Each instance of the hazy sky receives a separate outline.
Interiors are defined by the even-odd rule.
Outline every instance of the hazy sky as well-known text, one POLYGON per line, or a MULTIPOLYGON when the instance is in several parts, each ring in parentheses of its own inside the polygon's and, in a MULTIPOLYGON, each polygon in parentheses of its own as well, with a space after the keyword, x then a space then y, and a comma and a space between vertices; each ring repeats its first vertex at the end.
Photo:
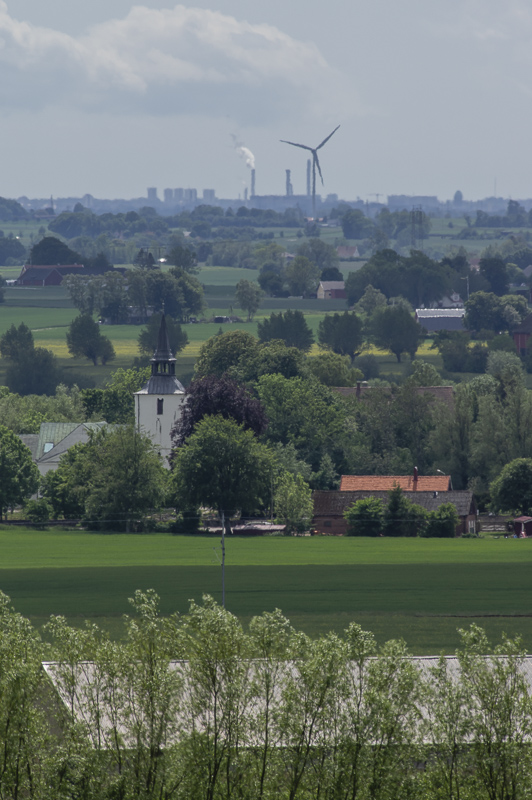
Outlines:
POLYGON ((305 193, 306 153, 279 142, 282 137, 315 146, 339 123, 342 127, 320 153, 325 183, 323 194, 336 193, 347 199, 373 199, 376 194, 435 194, 446 200, 459 188, 468 200, 494 194, 516 198, 532 196, 530 165, 532 118, 532 3, 528 0, 432 0, 267 0, 214 0, 178 5, 162 0, 146 0, 137 6, 128 0, 0 0, 0 196, 93 195, 100 197, 145 196, 146 186, 175 187, 215 188, 219 197, 237 197, 249 183, 249 169, 234 147, 232 135, 254 153, 258 194, 284 193, 285 169, 291 168, 295 193, 305 193))

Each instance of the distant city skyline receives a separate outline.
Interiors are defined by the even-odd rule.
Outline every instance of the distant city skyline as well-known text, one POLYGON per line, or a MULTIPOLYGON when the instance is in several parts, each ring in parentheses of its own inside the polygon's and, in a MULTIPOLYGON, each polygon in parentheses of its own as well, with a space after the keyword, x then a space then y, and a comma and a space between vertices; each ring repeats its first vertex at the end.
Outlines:
POLYGON ((238 198, 250 184, 249 152, 255 161, 257 195, 284 194, 286 170, 290 170, 294 194, 306 194, 306 154, 282 144, 280 140, 319 142, 338 124, 341 128, 320 156, 325 183, 322 193, 363 201, 394 194, 433 195, 449 201, 458 189, 470 201, 494 195, 515 199, 532 197, 528 134, 532 126, 532 7, 524 0, 449 0, 444 4, 428 4, 422 0, 358 2, 303 0, 271 0, 265 5, 243 0, 194 0, 183 6, 164 0, 119 0, 74 4, 69 0, 0 0, 0 195, 11 197, 79 196, 82 191, 103 198, 144 196, 147 186, 157 186, 160 197, 165 187, 214 188, 219 198, 238 198))

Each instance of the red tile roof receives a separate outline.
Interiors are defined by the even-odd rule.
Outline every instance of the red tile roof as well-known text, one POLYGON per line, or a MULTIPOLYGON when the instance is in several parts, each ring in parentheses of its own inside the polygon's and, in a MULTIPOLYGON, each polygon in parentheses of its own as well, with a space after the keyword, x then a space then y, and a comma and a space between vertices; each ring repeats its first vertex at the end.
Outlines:
POLYGON ((403 476, 391 476, 343 475, 341 478, 340 491, 388 491, 399 485, 404 491, 415 491, 444 492, 448 491, 452 488, 450 476, 418 476, 416 487, 413 475, 403 476))

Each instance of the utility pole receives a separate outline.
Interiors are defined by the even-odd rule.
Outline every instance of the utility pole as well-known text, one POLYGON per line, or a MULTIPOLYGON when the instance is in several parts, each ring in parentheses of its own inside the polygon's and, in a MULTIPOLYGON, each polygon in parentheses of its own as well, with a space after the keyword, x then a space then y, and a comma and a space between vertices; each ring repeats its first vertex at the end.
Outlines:
POLYGON ((222 553, 222 605, 225 610, 225 514, 223 510, 221 511, 222 529, 221 547, 222 553))

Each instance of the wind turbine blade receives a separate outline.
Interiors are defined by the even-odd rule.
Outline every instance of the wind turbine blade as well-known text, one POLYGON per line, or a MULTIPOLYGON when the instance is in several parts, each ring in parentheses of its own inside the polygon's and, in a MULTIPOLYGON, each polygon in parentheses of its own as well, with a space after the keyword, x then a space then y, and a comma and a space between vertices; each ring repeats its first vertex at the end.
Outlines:
POLYGON ((315 150, 318 150, 325 145, 338 129, 339 129, 340 125, 338 125, 318 146, 315 150))
POLYGON ((317 153, 315 150, 313 154, 314 156, 314 162, 317 167, 320 177, 323 186, 325 184, 324 183, 320 165, 317 153))
POLYGON ((290 144, 290 145, 302 148, 311 151, 314 149, 310 147, 305 145, 285 140, 280 140, 281 142, 290 144))

